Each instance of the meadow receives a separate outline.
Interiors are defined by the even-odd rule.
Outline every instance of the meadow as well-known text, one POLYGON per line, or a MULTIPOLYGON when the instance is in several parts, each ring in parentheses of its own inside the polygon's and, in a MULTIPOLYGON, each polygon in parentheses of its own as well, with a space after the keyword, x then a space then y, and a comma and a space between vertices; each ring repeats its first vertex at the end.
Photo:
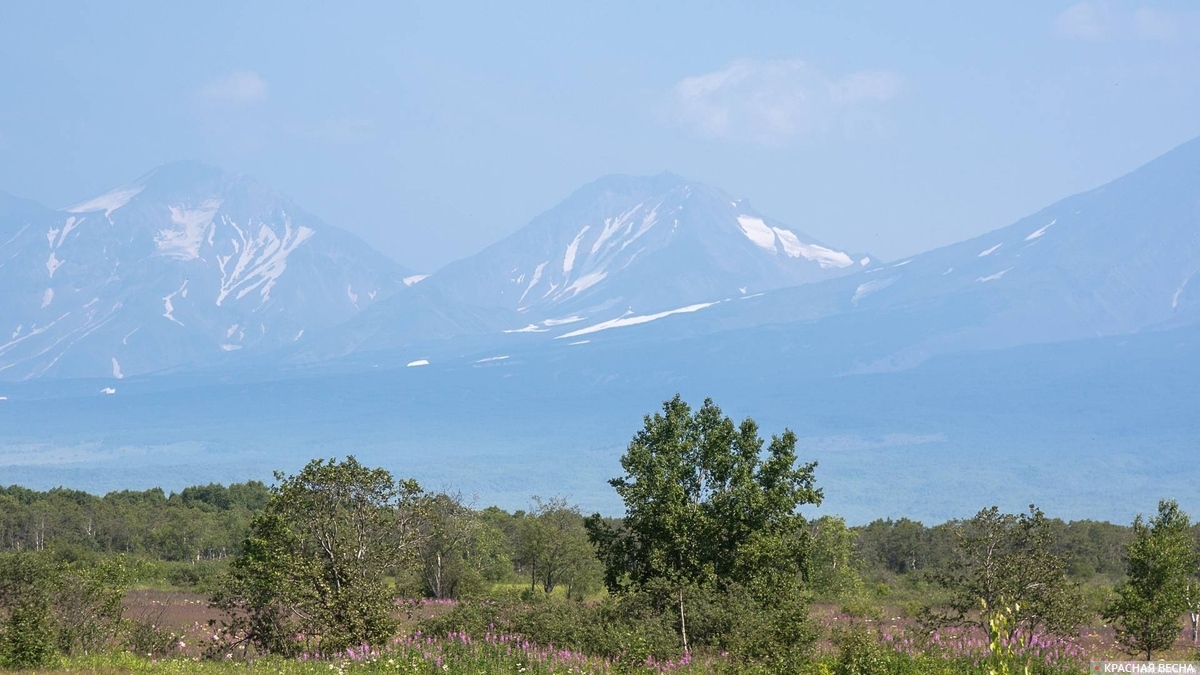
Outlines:
POLYGON ((1130 659, 1200 661, 1200 529, 1171 499, 1130 525, 1053 519, 1034 506, 1017 514, 986 507, 973 516, 930 526, 900 517, 852 527, 839 517, 803 515, 824 498, 812 464, 799 463, 791 431, 764 441, 750 418, 737 425, 709 401, 695 411, 677 397, 646 421, 621 460, 625 475, 609 481, 626 506, 622 517, 586 515, 562 497, 532 497, 527 510, 483 507, 455 492, 435 492, 354 459, 314 460, 296 475, 277 474, 276 482, 193 486, 176 493, 124 491, 98 496, 76 491, 0 488, 0 666, 17 672, 164 673, 715 673, 1053 675, 1088 672, 1090 662, 1130 659))

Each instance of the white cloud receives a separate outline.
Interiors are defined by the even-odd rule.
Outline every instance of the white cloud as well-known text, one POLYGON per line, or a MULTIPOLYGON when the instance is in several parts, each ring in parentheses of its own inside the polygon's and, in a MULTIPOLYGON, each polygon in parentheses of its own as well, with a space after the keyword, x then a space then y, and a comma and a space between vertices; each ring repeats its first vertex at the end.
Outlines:
POLYGON ((1106 0, 1084 0, 1071 6, 1058 15, 1055 22, 1055 30, 1064 37, 1087 40, 1134 39, 1164 42, 1187 38, 1192 39, 1200 37, 1200 11, 1172 11, 1149 7, 1143 7, 1130 11, 1118 8, 1115 4, 1106 0))
POLYGON ((804 136, 822 134, 839 129, 846 133, 854 133, 854 127, 874 123, 866 113, 879 104, 895 98, 900 94, 903 83, 899 76, 885 71, 853 73, 841 78, 830 78, 815 66, 800 60, 765 60, 739 59, 714 72, 685 78, 672 87, 670 98, 673 116, 686 127, 704 137, 743 140, 773 146, 804 136))
POLYGON ((1111 5, 1107 2, 1088 0, 1084 0, 1069 7, 1058 16, 1055 23, 1055 27, 1059 34, 1067 37, 1090 40, 1099 40, 1110 36, 1119 20, 1111 5))
POLYGON ((194 94, 195 99, 201 103, 211 105, 249 105, 264 102, 268 96, 268 89, 266 81, 256 73, 251 71, 236 71, 212 81, 198 88, 194 94))

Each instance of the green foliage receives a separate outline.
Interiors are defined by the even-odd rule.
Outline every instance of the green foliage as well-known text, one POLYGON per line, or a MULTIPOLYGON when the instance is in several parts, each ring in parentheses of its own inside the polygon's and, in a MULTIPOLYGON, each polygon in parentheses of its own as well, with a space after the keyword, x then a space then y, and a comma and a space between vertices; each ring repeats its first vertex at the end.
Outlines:
POLYGON ((881 519, 855 529, 857 549, 864 565, 872 569, 899 574, 907 574, 943 566, 949 556, 950 544, 946 528, 926 528, 922 523, 905 518, 897 520, 881 519))
POLYGON ((1190 532, 1190 519, 1173 500, 1159 502, 1157 515, 1147 522, 1139 514, 1133 524, 1134 539, 1127 548, 1127 579, 1116 588, 1117 598, 1104 615, 1116 626, 1118 643, 1130 654, 1142 655, 1149 661, 1154 652, 1171 648, 1180 631, 1180 615, 1188 610, 1190 580, 1196 572, 1197 564, 1196 544, 1190 532))
POLYGON ((121 603, 129 576, 121 558, 90 564, 56 560, 47 551, 0 555, 0 663, 15 667, 32 667, 46 664, 57 654, 85 654, 100 650, 118 633, 122 617, 121 603))
MULTIPOLYGON (((853 529, 864 576, 876 580, 944 572, 954 557, 955 533, 960 524, 955 522, 928 527, 919 522, 903 518, 897 520, 881 519, 853 529)), ((1045 519, 1052 541, 1051 551, 1068 560, 1067 574, 1070 579, 1081 582, 1112 583, 1124 575, 1123 547, 1132 539, 1132 530, 1128 526, 1085 520, 1066 523, 1056 519, 1045 519)))
POLYGON ((42 493, 15 486, 0 489, 0 551, 39 551, 46 550, 133 554, 161 560, 188 561, 220 559, 234 554, 254 513, 262 509, 270 493, 264 484, 252 482, 227 486, 213 485, 185 488, 182 493, 167 496, 161 489, 113 492, 101 497, 78 491, 58 488, 42 493))
MULTIPOLYGON (((787 673, 798 672, 810 663, 812 647, 819 635, 809 616, 808 598, 795 584, 781 587, 774 597, 765 598, 755 592, 742 596, 740 603, 734 604, 738 611, 727 635, 721 641, 733 661, 744 668, 753 665, 766 667, 770 672, 787 673)), ((727 589, 724 595, 731 600, 738 599, 737 589, 727 589)))
POLYGON ((1027 637, 1039 632, 1057 635, 1072 635, 1084 619, 1078 586, 1067 578, 1068 560, 1053 551, 1054 541, 1050 524, 1039 509, 1031 505, 1028 514, 1003 514, 995 507, 982 510, 974 518, 955 524, 953 555, 945 570, 935 574, 936 581, 952 595, 944 611, 933 611, 926 616, 927 622, 933 625, 976 625, 984 631, 989 630, 995 612, 1007 601, 1018 607, 1011 618, 1027 637), (984 610, 976 612, 982 602, 984 610))
POLYGON ((126 650, 139 655, 147 655, 157 659, 176 652, 176 645, 183 638, 180 634, 161 625, 162 622, 141 618, 126 621, 122 636, 122 645, 126 650))
POLYGON ((0 665, 10 668, 34 668, 46 665, 55 657, 56 633, 51 613, 52 598, 60 581, 55 566, 47 555, 32 553, 3 555, 0 559, 0 609, 6 614, 0 627, 0 665))
POLYGON ((860 560, 855 549, 856 533, 846 526, 842 518, 831 516, 823 516, 810 524, 811 548, 804 567, 805 580, 810 590, 819 598, 828 600, 841 599, 856 599, 866 593, 859 575, 860 560))
POLYGON ((504 544, 505 534, 480 517, 473 505, 464 503, 460 495, 440 493, 426 497, 423 501, 422 518, 418 521, 419 537, 415 540, 421 565, 423 588, 425 595, 440 599, 469 597, 480 594, 488 581, 497 581, 505 577, 512 566, 504 544))
POLYGON ((879 644, 877 637, 861 624, 838 630, 833 636, 833 642, 837 649, 837 660, 833 670, 834 675, 877 675, 888 671, 886 654, 879 644))
POLYGON ((644 594, 631 594, 594 603, 581 603, 538 596, 532 601, 493 600, 460 602, 447 614, 423 620, 419 625, 422 634, 433 636, 464 634, 480 640, 487 635, 506 634, 519 635, 531 644, 561 648, 628 663, 644 664, 647 657, 668 659, 678 655, 679 649, 673 626, 653 604, 652 599, 644 594))
POLYGON ((251 534, 231 567, 225 589, 214 597, 214 604, 231 614, 230 633, 264 651, 278 654, 335 653, 365 643, 378 644, 390 638, 395 631, 394 602, 386 577, 414 555, 423 500, 418 485, 412 481, 395 482, 387 471, 364 467, 350 456, 344 462, 313 460, 297 476, 276 476, 281 481, 264 511, 253 520, 251 534))
POLYGON ((43 667, 51 663, 55 656, 55 631, 47 604, 34 601, 24 601, 12 607, 3 623, 3 629, 0 633, 0 666, 16 669, 29 669, 43 667))
MULTIPOLYGON (((989 675, 1014 675, 1017 659, 1013 642, 1014 634, 1013 629, 1020 611, 1020 604, 1006 605, 1002 597, 1000 606, 991 608, 985 600, 980 601, 984 615, 990 616, 987 628, 989 659, 990 664, 989 675)), ((1026 662, 1022 668, 1023 675, 1030 675, 1030 666, 1026 662)))
POLYGON ((712 591, 751 598, 758 611, 746 612, 744 622, 754 623, 755 638, 748 629, 741 632, 742 653, 751 658, 790 654, 808 632, 795 629, 807 612, 800 588, 811 540, 798 506, 821 503, 821 492, 814 484, 815 463, 797 465, 794 433, 789 430, 773 438, 765 453, 756 423, 749 418, 737 426, 709 399, 694 413, 678 395, 663 404, 662 412, 644 417, 644 427, 634 437, 620 462, 627 475, 610 481, 625 503, 625 517, 619 530, 595 515, 587 520, 588 533, 605 567, 606 583, 611 593, 643 593, 651 595, 662 609, 675 611, 684 652, 689 650, 687 615, 688 599, 712 591), (766 648, 764 641, 787 635, 785 642, 766 648))
POLYGON ((596 587, 599 580, 601 567, 584 525, 584 520, 577 507, 572 507, 562 497, 543 500, 534 495, 534 508, 518 519, 513 544, 514 552, 513 561, 521 566, 529 575, 531 588, 538 584, 548 595, 560 584, 566 584, 568 597, 582 598, 584 594, 596 587))
POLYGON ((92 562, 76 562, 61 565, 58 570, 58 581, 52 601, 59 650, 64 654, 93 653, 103 650, 111 639, 120 632, 123 616, 122 602, 132 577, 132 570, 120 556, 92 562))
POLYGON ((589 528, 607 566, 606 575, 611 591, 620 590, 623 577, 635 585, 664 578, 685 583, 703 583, 713 580, 747 582, 772 565, 800 571, 805 549, 804 519, 795 511, 800 505, 821 503, 821 491, 815 487, 813 473, 816 463, 796 466, 795 434, 789 430, 773 438, 763 458, 763 443, 754 420, 747 419, 738 427, 710 399, 694 414, 678 395, 663 405, 663 412, 645 418, 645 427, 635 435, 620 463, 627 475, 610 481, 625 503, 624 531, 610 534, 594 516, 589 528))

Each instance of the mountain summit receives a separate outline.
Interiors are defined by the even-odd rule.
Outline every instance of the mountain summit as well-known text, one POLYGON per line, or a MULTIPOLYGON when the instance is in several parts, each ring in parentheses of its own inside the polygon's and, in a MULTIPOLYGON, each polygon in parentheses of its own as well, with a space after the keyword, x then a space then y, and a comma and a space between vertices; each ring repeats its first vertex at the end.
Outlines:
POLYGON ((551 318, 556 314, 593 314, 631 311, 644 313, 835 277, 860 268, 867 260, 824 245, 754 211, 748 204, 711 187, 665 173, 650 177, 607 176, 585 186, 511 236, 472 257, 447 266, 424 283, 446 295, 474 305, 503 307, 538 318, 551 318))
POLYGON ((838 250, 757 212, 748 203, 716 189, 669 173, 646 177, 610 175, 585 186, 508 237, 473 256, 450 264, 420 283, 413 292, 381 304, 351 322, 342 343, 331 351, 388 347, 412 342, 416 334, 431 330, 439 337, 484 331, 541 332, 566 323, 601 321, 678 309, 859 272, 871 262, 870 257, 838 250))
POLYGON ((350 318, 355 312, 404 288, 406 271, 358 239, 307 214, 287 198, 248 177, 230 175, 198 162, 178 162, 157 168, 129 184, 58 212, 12 198, 0 198, 0 322, 0 379, 24 379, 43 375, 116 377, 208 361, 224 353, 257 346, 276 346, 299 341, 305 334, 350 318))

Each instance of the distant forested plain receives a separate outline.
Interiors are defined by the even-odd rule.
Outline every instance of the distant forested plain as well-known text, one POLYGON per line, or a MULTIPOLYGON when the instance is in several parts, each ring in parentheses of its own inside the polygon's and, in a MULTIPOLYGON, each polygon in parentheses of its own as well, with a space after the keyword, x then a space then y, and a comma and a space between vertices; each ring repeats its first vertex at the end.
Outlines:
POLYGON ((838 516, 813 514, 827 496, 817 466, 798 456, 796 435, 786 430, 766 436, 752 419, 734 421, 709 400, 694 408, 677 396, 642 421, 609 485, 623 512, 591 515, 561 495, 530 495, 526 507, 508 511, 447 488, 433 490, 350 457, 319 459, 272 481, 92 493, 68 489, 0 488, 0 665, 10 668, 107 672, 390 672, 1084 673, 1092 660, 1151 659, 1200 660, 1200 528, 1170 499, 1130 524, 1059 519, 1033 505, 1012 513, 983 503, 975 516, 931 524, 897 516, 851 527, 838 516))

